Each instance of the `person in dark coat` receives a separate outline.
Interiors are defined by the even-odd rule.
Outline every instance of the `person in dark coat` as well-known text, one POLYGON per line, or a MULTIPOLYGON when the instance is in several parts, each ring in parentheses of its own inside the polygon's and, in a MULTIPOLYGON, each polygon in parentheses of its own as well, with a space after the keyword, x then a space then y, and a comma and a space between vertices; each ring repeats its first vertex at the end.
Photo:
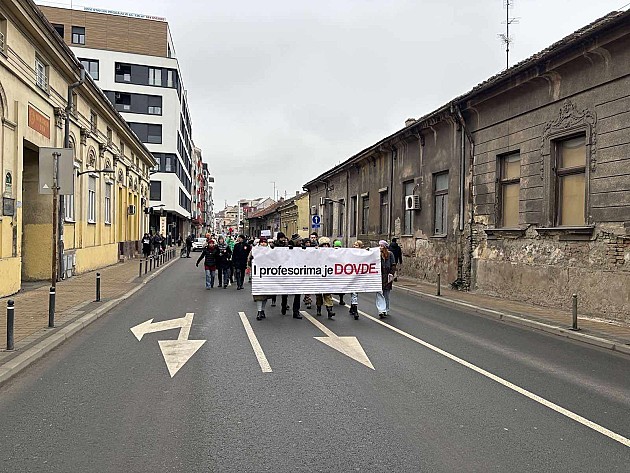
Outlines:
POLYGON ((196 263, 197 268, 202 259, 204 260, 205 280, 205 286, 207 290, 213 288, 215 279, 217 262, 219 258, 219 252, 214 240, 210 239, 206 247, 204 247, 200 256, 196 263))
MULTIPOLYGON (((295 234, 293 235, 291 240, 288 240, 286 236, 282 231, 277 234, 277 242, 276 246, 281 247, 288 247, 292 249, 296 246, 301 246, 301 241, 299 241, 299 235, 295 234)), ((300 313, 300 294, 293 294, 292 309, 293 318, 302 319, 302 315, 300 313)), ((285 315, 288 309, 288 295, 281 295, 281 311, 282 315, 285 315)))
POLYGON ((159 233, 157 233, 153 236, 152 241, 152 249, 155 254, 160 254, 162 240, 159 233))
POLYGON ((383 318, 389 315, 390 305, 390 294, 392 289, 394 276, 396 269, 396 265, 394 256, 392 252, 388 250, 388 245, 386 241, 383 240, 379 241, 381 261, 382 292, 376 292, 376 305, 379 313, 379 317, 383 318))
POLYGON ((219 257, 217 266, 218 274, 218 279, 219 287, 223 286, 223 287, 227 289, 230 278, 229 274, 232 256, 232 252, 228 245, 227 245, 223 236, 218 237, 217 247, 219 252, 219 257))
POLYGON ((189 258, 190 258, 190 254, 192 247, 194 238, 193 238, 192 234, 189 234, 187 237, 185 242, 186 246, 186 257, 189 258))
POLYGON ((234 267, 237 285, 237 290, 243 289, 243 286, 248 257, 251 250, 250 244, 246 243, 244 235, 239 235, 232 254, 232 260, 234 267))
POLYGON ((141 241, 142 245, 142 251, 145 258, 148 258, 151 252, 151 247, 152 241, 150 235, 147 233, 145 233, 141 241))
POLYGON ((397 244, 397 238, 393 238, 389 246, 389 251, 393 253, 396 266, 396 272, 394 276, 394 281, 397 281, 397 273, 402 264, 402 251, 401 247, 397 244))

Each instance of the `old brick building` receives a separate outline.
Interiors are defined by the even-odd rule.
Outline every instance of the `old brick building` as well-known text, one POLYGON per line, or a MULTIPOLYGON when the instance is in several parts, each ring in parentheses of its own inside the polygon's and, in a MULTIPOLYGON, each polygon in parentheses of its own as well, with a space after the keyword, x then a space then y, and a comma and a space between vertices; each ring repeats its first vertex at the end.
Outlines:
POLYGON ((381 238, 399 237, 406 256, 405 274, 434 281, 438 271, 455 286, 536 303, 568 307, 573 292, 579 293, 581 311, 617 320, 630 321, 630 66, 630 12, 613 12, 487 81, 422 118, 407 121, 404 128, 360 152, 304 185, 310 191, 310 211, 322 217, 321 233, 348 241, 359 239, 374 243, 381 238))

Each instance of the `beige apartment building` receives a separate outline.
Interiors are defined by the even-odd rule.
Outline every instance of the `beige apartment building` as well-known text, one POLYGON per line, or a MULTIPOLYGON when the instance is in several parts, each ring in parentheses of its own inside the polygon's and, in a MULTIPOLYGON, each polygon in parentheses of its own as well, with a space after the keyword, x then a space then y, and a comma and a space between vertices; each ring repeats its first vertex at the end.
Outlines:
POLYGON ((74 151, 73 166, 74 194, 65 196, 61 205, 63 249, 58 253, 61 265, 60 277, 66 277, 117 262, 121 254, 129 254, 149 224, 142 210, 149 194, 149 170, 155 166, 155 160, 145 145, 141 142, 90 76, 70 93, 72 102, 68 108, 69 85, 79 82, 81 64, 32 0, 7 0, 0 3, 0 158, 2 205, 0 216, 0 297, 19 291, 23 281, 51 279, 53 244, 53 200, 51 195, 40 194, 39 176, 40 172, 39 150, 46 147, 63 148, 65 123, 69 120, 69 144, 74 151))

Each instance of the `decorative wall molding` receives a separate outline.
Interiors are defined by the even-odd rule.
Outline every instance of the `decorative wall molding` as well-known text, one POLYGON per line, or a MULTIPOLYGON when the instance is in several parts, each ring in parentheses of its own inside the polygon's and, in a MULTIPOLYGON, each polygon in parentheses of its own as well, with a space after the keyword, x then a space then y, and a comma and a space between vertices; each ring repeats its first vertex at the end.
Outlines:
POLYGON ((551 134, 580 126, 586 126, 590 133, 587 137, 587 145, 590 145, 590 166, 591 172, 595 172, 597 161, 596 153, 597 149, 597 132, 596 128, 597 120, 596 114, 588 109, 578 110, 574 103, 566 99, 560 108, 558 116, 553 120, 547 123, 544 128, 541 140, 541 160, 540 171, 541 179, 544 179, 544 162, 545 151, 548 149, 547 142, 551 134))
POLYGON ((65 110, 61 107, 54 107, 55 124, 57 128, 63 129, 65 120, 67 119, 67 115, 65 110))

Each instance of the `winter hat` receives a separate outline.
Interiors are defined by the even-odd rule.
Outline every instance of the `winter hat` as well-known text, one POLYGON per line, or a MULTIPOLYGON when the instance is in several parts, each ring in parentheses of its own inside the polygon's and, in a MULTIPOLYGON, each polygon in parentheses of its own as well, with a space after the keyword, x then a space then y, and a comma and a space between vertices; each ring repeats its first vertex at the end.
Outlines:
POLYGON ((267 238, 263 236, 261 237, 260 238, 258 244, 265 243, 267 243, 267 238))
POLYGON ((382 247, 388 248, 386 247, 388 247, 388 243, 384 240, 380 240, 379 242, 379 246, 382 247))
POLYGON ((333 244, 333 247, 337 248, 341 248, 342 246, 342 242, 338 240, 335 240, 333 244))
POLYGON ((256 246, 260 243, 260 239, 256 238, 255 238, 253 242, 253 245, 256 246))
POLYGON ((278 240, 283 239, 281 238, 286 238, 286 235, 282 232, 278 232, 276 238, 278 240))
POLYGON ((323 245, 327 244, 330 245, 330 238, 323 236, 319 238, 318 242, 320 246, 323 245))

